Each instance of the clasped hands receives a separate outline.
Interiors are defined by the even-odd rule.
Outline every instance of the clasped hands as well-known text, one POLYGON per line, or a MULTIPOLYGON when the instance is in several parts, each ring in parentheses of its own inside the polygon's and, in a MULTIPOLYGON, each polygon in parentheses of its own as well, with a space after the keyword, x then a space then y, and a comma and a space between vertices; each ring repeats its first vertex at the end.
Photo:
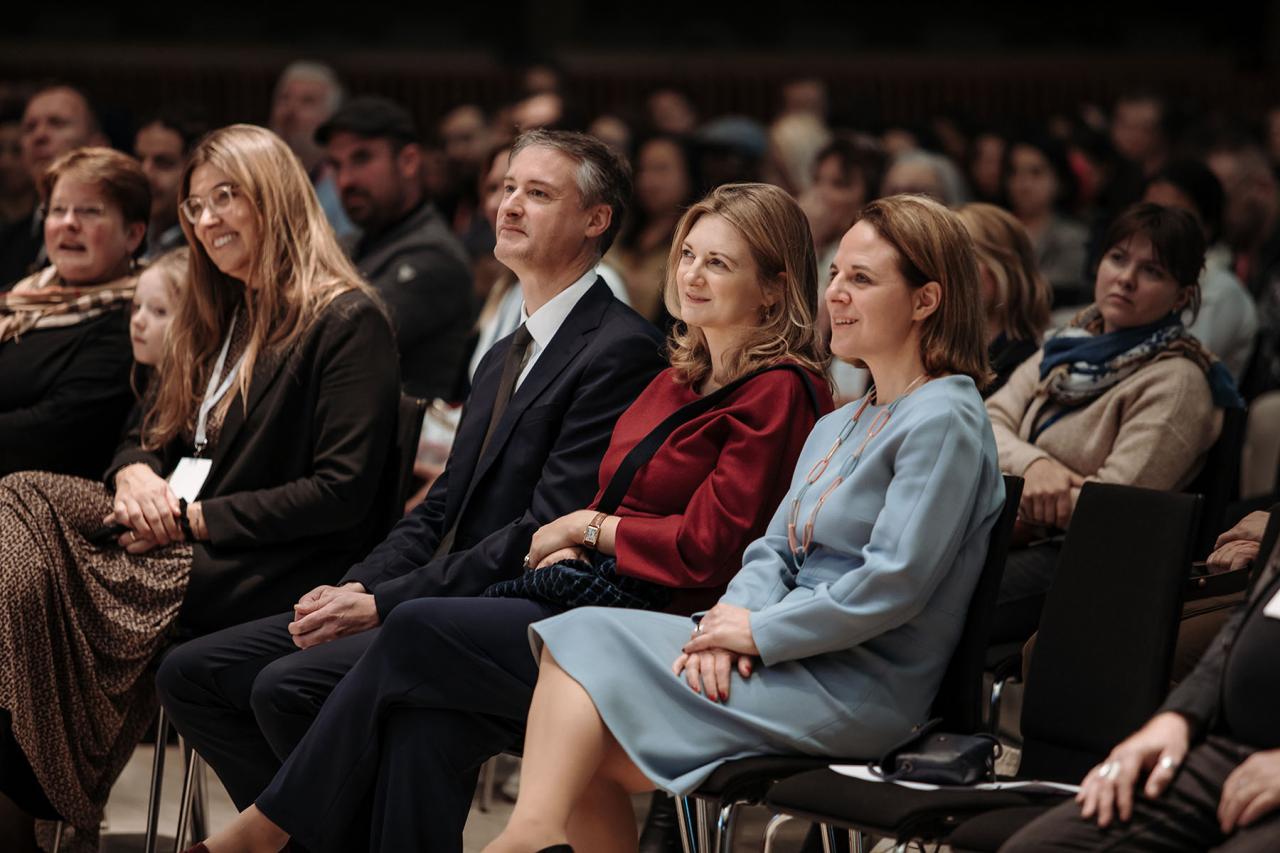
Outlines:
POLYGON ((585 529, 597 513, 591 510, 579 510, 563 516, 539 528, 533 535, 525 564, 527 569, 540 569, 569 559, 589 560, 589 551, 581 544, 585 529))
POLYGON ((689 641, 682 647, 682 654, 673 662, 672 671, 677 676, 683 675, 690 688, 712 701, 726 702, 729 697, 731 676, 735 669, 744 680, 751 676, 759 652, 754 640, 750 623, 750 610, 726 603, 719 603, 706 612, 694 630, 689 641))
POLYGON ((1264 532, 1269 520, 1269 513, 1264 511, 1256 511, 1247 515, 1234 526, 1219 536, 1215 544, 1215 549, 1207 558, 1207 565, 1210 573, 1218 573, 1245 568, 1257 558, 1264 532))
POLYGON ((1052 459, 1043 456, 1027 467, 1023 473, 1024 486, 1019 506, 1019 519, 1025 522, 1049 528, 1067 529, 1079 492, 1085 481, 1084 477, 1052 459))
MULTIPOLYGON (((1100 827, 1107 827, 1114 820, 1127 821, 1132 817, 1135 792, 1142 774, 1148 774, 1140 792, 1150 800, 1159 797, 1173 780, 1189 749, 1190 729, 1186 719, 1175 712, 1165 712, 1154 717, 1140 730, 1116 746, 1105 761, 1087 774, 1076 797, 1083 820, 1095 819, 1100 827)), ((1254 753, 1234 769, 1225 779, 1220 795, 1217 815, 1221 831, 1226 835, 1251 824, 1280 807, 1280 749, 1254 753)))
POLYGON ((375 599, 360 582, 350 582, 340 586, 322 585, 303 596, 294 606, 294 620, 287 626, 294 643, 300 649, 307 649, 335 639, 352 635, 377 627, 380 622, 375 599))
MULTIPOLYGON (((118 536, 117 543, 130 554, 141 554, 186 538, 179 522, 180 510, 179 501, 166 480, 158 475, 147 464, 137 463, 121 469, 116 476, 116 493, 112 511, 103 518, 103 525, 123 524, 131 529, 118 536)), ((195 539, 208 539, 208 534, 200 502, 195 502, 187 506, 187 519, 195 539)))

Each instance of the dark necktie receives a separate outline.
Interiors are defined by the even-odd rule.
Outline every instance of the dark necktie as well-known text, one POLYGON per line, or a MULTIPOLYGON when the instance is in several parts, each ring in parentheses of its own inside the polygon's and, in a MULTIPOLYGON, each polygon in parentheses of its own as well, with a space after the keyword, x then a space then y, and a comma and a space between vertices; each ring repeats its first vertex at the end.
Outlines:
MULTIPOLYGON (((533 339, 525 324, 521 324, 514 333, 512 341, 505 358, 503 369, 495 398, 492 412, 476 463, 477 468, 486 451, 497 425, 500 421, 511 399, 516 382, 525 364, 529 345, 533 339)), ((438 557, 449 552, 456 537, 458 527, 467 504, 477 482, 474 470, 471 483, 459 507, 458 515, 451 527, 440 541, 434 556, 438 557)))

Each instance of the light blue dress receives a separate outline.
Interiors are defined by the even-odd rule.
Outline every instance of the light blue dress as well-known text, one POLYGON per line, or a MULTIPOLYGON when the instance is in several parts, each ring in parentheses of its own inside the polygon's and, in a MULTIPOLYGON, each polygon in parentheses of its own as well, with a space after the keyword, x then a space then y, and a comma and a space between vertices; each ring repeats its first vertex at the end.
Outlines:
MULTIPOLYGON (((987 551, 989 533, 1003 505, 1004 493, 993 435, 981 397, 969 377, 953 376, 930 381, 902 400, 881 432, 868 444, 856 469, 829 496, 817 517, 811 550, 798 572, 788 545, 786 527, 791 503, 814 464, 824 457, 858 406, 853 402, 820 420, 805 444, 788 493, 764 536, 746 548, 743 566, 720 600, 752 610, 750 626, 763 663, 748 680, 734 674, 727 703, 715 703, 694 692, 670 669, 694 627, 688 618, 642 611, 584 607, 533 624, 529 632, 536 656, 544 643, 560 665, 587 690, 610 731, 648 778, 671 793, 688 794, 725 760, 766 753, 876 758, 926 718, 957 640, 987 551)), ((871 406, 801 503, 799 528, 883 407, 871 406)))

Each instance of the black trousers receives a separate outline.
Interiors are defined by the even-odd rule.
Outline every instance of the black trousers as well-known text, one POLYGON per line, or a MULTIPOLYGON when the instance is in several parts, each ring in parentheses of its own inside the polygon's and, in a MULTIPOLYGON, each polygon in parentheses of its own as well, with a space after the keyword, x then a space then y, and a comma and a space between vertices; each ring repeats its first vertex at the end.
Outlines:
POLYGON ((287 613, 261 619, 183 643, 168 654, 157 671, 157 691, 176 728, 212 767, 239 809, 247 808, 268 785, 284 761, 301 740, 333 688, 352 667, 377 636, 377 629, 305 650, 297 649, 286 627, 294 617, 287 613))
POLYGON ((392 611, 363 656, 336 687, 313 724, 257 802, 260 810, 313 853, 357 849, 462 853, 462 835, 480 767, 492 755, 519 748, 538 670, 528 642, 527 626, 557 611, 524 599, 444 598, 408 601, 392 611))
POLYGON ((1100 829, 1095 822, 1080 819, 1080 806, 1069 800, 1024 827, 1001 847, 1001 853, 1052 853, 1056 851, 1161 851, 1165 853, 1199 853, 1210 850, 1219 853, 1259 853, 1280 849, 1280 812, 1274 812, 1224 838, 1218 826, 1217 811, 1224 781, 1254 750, 1222 737, 1214 736, 1190 750, 1172 783, 1161 797, 1151 801, 1136 792, 1132 819, 1126 823, 1116 821, 1106 829, 1100 829))

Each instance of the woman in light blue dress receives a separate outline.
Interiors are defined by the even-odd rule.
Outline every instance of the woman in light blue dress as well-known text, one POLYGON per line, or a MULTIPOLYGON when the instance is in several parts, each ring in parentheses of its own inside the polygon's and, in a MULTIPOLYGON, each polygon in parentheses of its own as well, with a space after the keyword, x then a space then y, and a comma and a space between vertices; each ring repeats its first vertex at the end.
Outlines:
POLYGON ((1004 496, 992 432, 978 388, 989 376, 977 272, 971 239, 952 213, 922 196, 897 196, 872 203, 840 243, 826 296, 833 323, 832 350, 838 357, 866 364, 876 384, 866 396, 819 420, 800 457, 791 486, 764 536, 746 549, 743 567, 719 602, 694 625, 686 618, 648 612, 582 608, 533 624, 529 633, 542 665, 529 716, 520 796, 509 824, 485 853, 524 853, 570 842, 581 852, 635 851, 630 793, 656 788, 687 795, 723 761, 754 755, 799 753, 848 758, 877 756, 925 720, 962 626, 1004 496))

